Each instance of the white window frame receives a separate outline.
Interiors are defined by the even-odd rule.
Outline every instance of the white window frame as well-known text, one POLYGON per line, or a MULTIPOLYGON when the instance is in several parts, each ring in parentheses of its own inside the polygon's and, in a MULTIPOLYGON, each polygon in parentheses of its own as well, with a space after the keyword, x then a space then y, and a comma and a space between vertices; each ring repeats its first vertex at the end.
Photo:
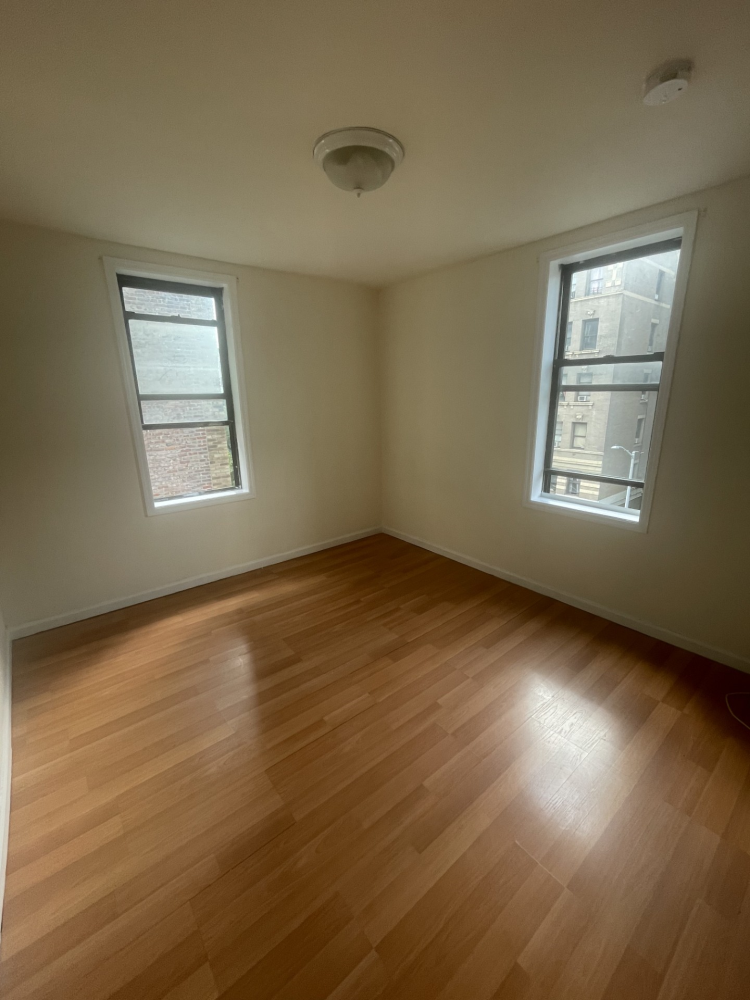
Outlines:
POLYGON ((537 331, 531 411, 529 448, 524 503, 528 507, 643 532, 647 531, 654 493, 658 462, 666 417, 697 222, 698 212, 692 211, 554 249, 539 256, 540 270, 537 331), (550 408, 550 396, 561 287, 561 269, 563 265, 599 257, 603 255, 636 248, 680 236, 682 242, 659 390, 653 425, 640 513, 581 499, 572 501, 543 494, 542 489, 545 445, 550 408))
POLYGON ((148 516, 255 498, 255 489, 246 408, 246 397, 239 317, 236 276, 130 260, 102 257, 109 293, 132 438, 140 479, 145 512, 148 516), (118 275, 152 278, 222 289, 228 361, 241 487, 199 496, 160 500, 154 499, 150 478, 135 381, 118 283, 118 275))

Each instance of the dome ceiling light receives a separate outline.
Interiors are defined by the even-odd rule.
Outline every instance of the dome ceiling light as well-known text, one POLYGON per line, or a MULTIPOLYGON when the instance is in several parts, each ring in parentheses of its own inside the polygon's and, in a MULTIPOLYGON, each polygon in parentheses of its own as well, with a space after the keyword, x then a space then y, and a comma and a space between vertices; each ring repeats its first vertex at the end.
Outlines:
POLYGON ((314 160, 319 163, 332 183, 343 190, 355 192, 359 198, 363 192, 375 190, 385 184, 393 171, 402 161, 405 155, 403 145, 393 136, 378 129, 363 127, 353 127, 327 132, 318 139, 313 150, 314 160))

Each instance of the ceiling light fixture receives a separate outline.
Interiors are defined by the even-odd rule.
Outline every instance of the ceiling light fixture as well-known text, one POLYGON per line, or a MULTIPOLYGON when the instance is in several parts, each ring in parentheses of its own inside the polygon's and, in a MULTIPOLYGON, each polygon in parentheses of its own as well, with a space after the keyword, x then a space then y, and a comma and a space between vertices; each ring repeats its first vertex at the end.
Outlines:
POLYGON ((651 106, 664 104, 677 98, 688 86, 692 72, 692 61, 685 59, 675 59, 661 65, 648 76, 644 84, 643 97, 644 103, 651 106))
POLYGON ((378 129, 363 127, 353 127, 327 132, 318 139, 313 150, 314 160, 319 163, 332 183, 343 190, 355 192, 359 198, 364 191, 371 191, 381 187, 388 179, 393 171, 402 161, 405 155, 403 145, 393 136, 378 129))

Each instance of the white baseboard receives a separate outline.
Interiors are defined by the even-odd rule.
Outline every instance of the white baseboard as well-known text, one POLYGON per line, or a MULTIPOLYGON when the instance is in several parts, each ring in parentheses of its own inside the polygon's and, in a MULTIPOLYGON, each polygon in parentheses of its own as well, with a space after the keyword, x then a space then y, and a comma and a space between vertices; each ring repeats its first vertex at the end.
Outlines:
POLYGON ((158 588, 47 618, 33 621, 8 629, 10 639, 13 640, 62 626, 189 589, 330 548, 380 533, 381 527, 373 527, 368 529, 324 541, 209 573, 186 579, 158 588))
MULTIPOLYGON (((726 650, 711 646, 648 622, 628 616, 597 603, 546 586, 536 581, 518 575, 389 527, 373 527, 368 529, 259 559, 243 564, 179 581, 170 585, 44 619, 34 621, 8 629, 8 639, 12 640, 189 589, 205 584, 354 541, 382 532, 476 569, 547 596, 658 639, 750 674, 750 661, 726 650)), ((0 745, 0 768, 7 766, 0 745)), ((0 824, 2 821, 2 803, 0 803, 0 824)), ((0 851, 3 844, 0 836, 0 851)))
POLYGON ((0 679, 0 690, 2 697, 0 704, 0 934, 2 927, 2 917, 7 863, 10 814, 11 788, 11 762, 12 758, 11 735, 11 646, 10 637, 6 630, 0 628, 0 641, 4 647, 0 659, 1 674, 0 679))
POLYGON ((388 527, 383 527, 382 532, 468 566, 539 593, 665 642, 750 674, 750 661, 728 651, 707 645, 680 634, 642 620, 633 618, 591 601, 546 586, 538 582, 507 571, 388 527))

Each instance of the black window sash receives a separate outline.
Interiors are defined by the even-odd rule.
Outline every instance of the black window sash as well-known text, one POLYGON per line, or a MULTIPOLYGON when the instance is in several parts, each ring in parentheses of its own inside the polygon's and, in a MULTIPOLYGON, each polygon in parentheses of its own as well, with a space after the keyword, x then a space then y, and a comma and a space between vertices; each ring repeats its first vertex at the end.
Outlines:
MULTIPOLYGON (((633 248, 584 260, 561 265, 561 281, 548 417, 544 459, 542 491, 550 494, 552 476, 562 476, 605 483, 642 488, 646 481, 561 470, 554 467, 553 460, 558 405, 560 394, 570 391, 576 392, 578 383, 562 383, 561 376, 562 369, 596 365, 617 365, 659 361, 664 362, 664 352, 625 356, 610 355, 596 358, 565 358, 566 338, 569 310, 571 281, 577 273, 599 267, 680 249, 682 241, 680 237, 652 244, 633 248)), ((660 382, 586 384, 585 392, 605 392, 619 391, 658 392, 660 387, 660 382)))
POLYGON ((199 496, 242 488, 231 379, 230 375, 222 288, 156 279, 118 274, 118 283, 127 337, 142 430, 154 430, 224 426, 228 427, 234 483, 233 487, 176 495, 165 499, 171 500, 199 496), (220 365, 223 393, 179 393, 145 394, 140 393, 132 344, 130 324, 132 320, 200 326, 209 326, 217 329, 220 365), (207 320, 171 315, 155 315, 130 311, 125 307, 124 288, 132 288, 185 294, 214 299, 216 319, 207 320), (148 423, 144 420, 142 405, 143 401, 194 400, 209 400, 214 399, 225 400, 227 419, 210 421, 187 421, 168 423, 148 423))

